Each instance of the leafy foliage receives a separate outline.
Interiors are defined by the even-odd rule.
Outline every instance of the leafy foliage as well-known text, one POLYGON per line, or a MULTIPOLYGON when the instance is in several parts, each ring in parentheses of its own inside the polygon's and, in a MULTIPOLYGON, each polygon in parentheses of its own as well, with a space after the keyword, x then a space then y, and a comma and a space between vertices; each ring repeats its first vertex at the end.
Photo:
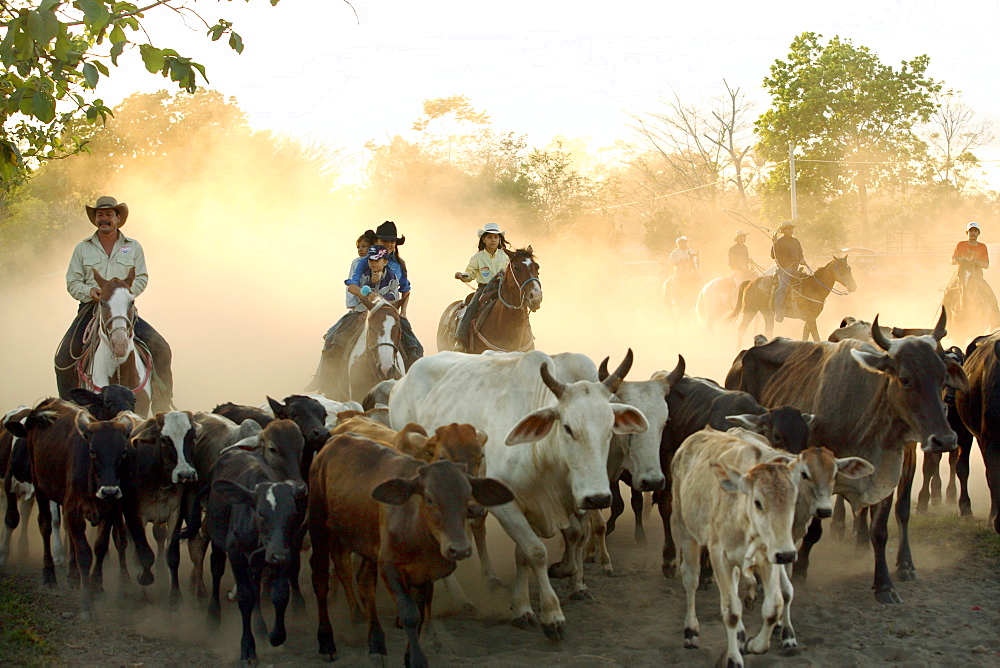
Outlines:
MULTIPOLYGON (((143 6, 119 0, 6 0, 0 3, 0 100, 0 189, 7 190, 41 162, 78 152, 86 146, 86 137, 69 130, 84 124, 104 123, 112 111, 94 93, 102 77, 110 77, 110 69, 125 52, 136 48, 148 72, 161 74, 182 89, 194 93, 199 80, 208 82, 204 66, 170 48, 160 48, 148 42, 143 26, 149 12, 171 12, 201 20, 213 42, 227 35, 230 48, 242 53, 243 41, 230 22, 222 20, 211 26, 181 0, 152 0, 143 6)), ((274 6, 279 0, 268 0, 274 6)))

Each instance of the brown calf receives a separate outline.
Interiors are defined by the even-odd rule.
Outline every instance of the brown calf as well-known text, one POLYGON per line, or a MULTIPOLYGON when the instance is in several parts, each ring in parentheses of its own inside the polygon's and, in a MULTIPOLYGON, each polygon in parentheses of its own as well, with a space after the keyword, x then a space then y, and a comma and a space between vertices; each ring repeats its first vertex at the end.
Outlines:
POLYGON ((428 664, 417 639, 424 622, 430 617, 434 581, 453 573, 457 561, 472 555, 464 524, 472 502, 491 507, 512 501, 514 495, 498 481, 470 476, 463 466, 445 460, 427 464, 372 441, 347 433, 332 438, 316 457, 310 474, 309 525, 313 546, 311 561, 319 618, 318 638, 321 653, 334 657, 336 650, 327 605, 330 558, 337 564, 337 574, 346 590, 350 591, 350 554, 357 553, 363 560, 358 574, 361 596, 368 617, 369 655, 386 655, 385 638, 375 610, 375 585, 380 572, 397 602, 400 621, 407 633, 406 665, 423 666, 428 664))

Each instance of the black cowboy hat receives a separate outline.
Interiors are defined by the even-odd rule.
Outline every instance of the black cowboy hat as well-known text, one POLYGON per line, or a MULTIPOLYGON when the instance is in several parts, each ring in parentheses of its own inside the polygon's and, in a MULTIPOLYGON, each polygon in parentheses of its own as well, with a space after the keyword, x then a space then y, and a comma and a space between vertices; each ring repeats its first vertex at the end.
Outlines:
POLYGON ((88 217, 93 225, 97 225, 95 217, 97 210, 109 208, 116 210, 119 216, 118 228, 122 227, 126 222, 129 213, 127 205, 124 202, 120 203, 114 198, 110 196, 102 196, 97 199, 94 207, 87 205, 85 206, 88 217))
POLYGON ((390 241, 395 241, 397 245, 403 245, 405 242, 405 236, 401 237, 397 237, 397 231, 395 223, 392 221, 385 221, 377 227, 375 232, 378 239, 390 241))

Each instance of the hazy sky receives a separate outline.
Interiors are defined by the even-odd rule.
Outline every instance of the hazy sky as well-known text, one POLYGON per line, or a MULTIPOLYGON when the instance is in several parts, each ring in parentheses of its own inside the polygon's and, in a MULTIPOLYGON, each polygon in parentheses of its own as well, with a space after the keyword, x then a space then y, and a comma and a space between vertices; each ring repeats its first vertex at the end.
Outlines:
MULTIPOLYGON (((204 38, 204 28, 186 29, 170 12, 150 12, 150 31, 157 45, 174 47, 208 65, 211 87, 236 97, 254 126, 298 134, 314 134, 356 151, 367 140, 406 132, 427 98, 463 94, 491 114, 494 129, 528 134, 531 144, 543 145, 556 135, 591 138, 598 146, 628 137, 626 113, 656 109, 658 97, 675 89, 686 101, 720 94, 724 78, 766 103, 759 86, 773 60, 784 56, 794 35, 807 30, 850 38, 873 49, 889 64, 927 52, 931 58, 931 75, 964 93, 965 101, 986 117, 1000 120, 1000 90, 996 85, 998 2, 890 2, 850 0, 836 3, 773 2, 692 2, 678 9, 675 3, 624 1, 618 3, 510 1, 498 5, 453 1, 356 0, 351 7, 337 0, 283 0, 274 8, 265 0, 214 3, 202 0, 190 4, 211 23, 221 16, 234 21, 247 46, 242 56, 204 38)), ((169 83, 134 64, 98 91, 112 104, 135 90, 152 91, 169 83)))

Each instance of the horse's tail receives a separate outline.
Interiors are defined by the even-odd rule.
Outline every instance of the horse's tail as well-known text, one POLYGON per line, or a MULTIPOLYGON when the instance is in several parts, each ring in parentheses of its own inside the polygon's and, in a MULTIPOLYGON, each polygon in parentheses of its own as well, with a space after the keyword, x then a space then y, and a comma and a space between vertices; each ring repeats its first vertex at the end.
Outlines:
POLYGON ((747 280, 740 284, 735 308, 729 315, 725 316, 726 322, 734 322, 741 312, 745 311, 745 300, 749 291, 749 286, 751 285, 751 281, 747 280))

